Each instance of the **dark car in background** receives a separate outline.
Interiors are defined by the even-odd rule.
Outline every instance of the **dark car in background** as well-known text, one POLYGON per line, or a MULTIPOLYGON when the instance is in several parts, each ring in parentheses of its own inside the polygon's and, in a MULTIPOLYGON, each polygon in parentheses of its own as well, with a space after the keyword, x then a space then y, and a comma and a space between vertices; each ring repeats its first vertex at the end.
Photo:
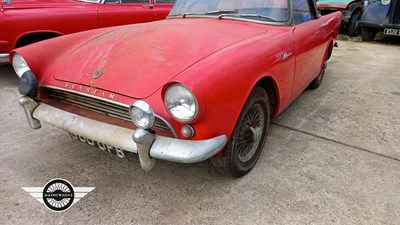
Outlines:
POLYGON ((400 0, 380 0, 371 3, 365 10, 358 24, 361 29, 361 35, 363 41, 373 41, 377 33, 383 31, 384 35, 389 35, 400 36, 400 0))

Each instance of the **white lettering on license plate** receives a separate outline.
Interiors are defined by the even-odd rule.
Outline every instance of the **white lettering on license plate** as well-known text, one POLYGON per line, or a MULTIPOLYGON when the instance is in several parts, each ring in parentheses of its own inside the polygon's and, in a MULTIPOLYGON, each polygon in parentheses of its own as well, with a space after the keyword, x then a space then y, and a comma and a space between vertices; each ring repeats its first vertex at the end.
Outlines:
POLYGON ((384 32, 384 34, 389 35, 400 36, 400 30, 398 29, 385 29, 384 32))
POLYGON ((125 158, 125 155, 124 150, 111 146, 105 144, 100 142, 94 141, 90 139, 77 135, 70 133, 69 133, 72 138, 76 140, 78 140, 84 143, 86 143, 92 146, 95 146, 102 150, 102 151, 111 153, 112 154, 116 155, 121 158, 125 158))

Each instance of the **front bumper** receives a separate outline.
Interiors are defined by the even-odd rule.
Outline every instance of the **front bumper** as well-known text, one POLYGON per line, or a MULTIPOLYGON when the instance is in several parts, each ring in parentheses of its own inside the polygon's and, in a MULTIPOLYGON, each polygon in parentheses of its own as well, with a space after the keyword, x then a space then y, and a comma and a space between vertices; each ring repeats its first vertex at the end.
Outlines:
POLYGON ((0 65, 5 64, 9 64, 9 54, 7 53, 0 53, 0 65))
POLYGON ((383 23, 381 24, 377 23, 373 23, 364 21, 359 21, 358 24, 361 28, 362 27, 374 28, 382 30, 386 28, 391 29, 400 29, 400 24, 383 23))
POLYGON ((155 159, 163 160, 180 163, 196 163, 210 158, 223 149, 227 142, 227 137, 223 135, 210 139, 197 141, 175 139, 152 134, 142 129, 133 130, 86 118, 51 106, 47 104, 35 102, 33 99, 23 96, 19 101, 24 110, 30 125, 33 129, 37 129, 41 127, 41 122, 44 122, 74 134, 115 147, 134 153, 138 154, 142 168, 145 170, 151 170, 155 165, 155 159))

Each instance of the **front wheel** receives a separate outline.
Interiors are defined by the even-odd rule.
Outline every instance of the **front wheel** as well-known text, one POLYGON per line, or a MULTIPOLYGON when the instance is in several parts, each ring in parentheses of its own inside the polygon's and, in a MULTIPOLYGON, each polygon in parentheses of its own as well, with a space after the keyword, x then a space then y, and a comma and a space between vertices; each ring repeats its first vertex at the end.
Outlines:
POLYGON ((360 33, 360 29, 358 25, 358 21, 360 20, 362 13, 361 11, 356 11, 352 16, 350 20, 349 29, 349 35, 350 37, 354 37, 358 35, 360 33))
POLYGON ((241 113, 226 147, 222 153, 212 158, 211 159, 211 163, 219 169, 227 172, 234 177, 240 177, 248 173, 255 165, 259 158, 265 143, 270 120, 270 107, 268 95, 264 89, 260 87, 255 87, 249 96, 241 113))

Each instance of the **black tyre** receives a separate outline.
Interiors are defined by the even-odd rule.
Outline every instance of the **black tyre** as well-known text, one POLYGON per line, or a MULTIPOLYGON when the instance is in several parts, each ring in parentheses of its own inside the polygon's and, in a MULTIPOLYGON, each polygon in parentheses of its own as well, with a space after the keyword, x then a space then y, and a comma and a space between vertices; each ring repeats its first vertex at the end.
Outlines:
POLYGON ((355 12, 354 13, 351 17, 350 21, 349 28, 348 32, 350 37, 354 37, 358 35, 360 33, 360 29, 358 25, 358 21, 360 20, 362 13, 362 11, 359 11, 359 10, 355 12))
POLYGON ((234 130, 230 138, 226 147, 222 153, 212 158, 211 159, 211 163, 219 169, 235 177, 240 177, 248 173, 255 165, 259 158, 265 143, 270 121, 270 105, 267 92, 262 87, 255 87, 248 98, 237 122, 234 130))
POLYGON ((364 27, 362 27, 361 32, 362 41, 373 41, 375 37, 376 33, 377 32, 372 29, 364 27))
POLYGON ((323 66, 318 76, 309 84, 308 88, 311 89, 316 89, 321 85, 325 72, 327 65, 327 61, 325 61, 323 66))

